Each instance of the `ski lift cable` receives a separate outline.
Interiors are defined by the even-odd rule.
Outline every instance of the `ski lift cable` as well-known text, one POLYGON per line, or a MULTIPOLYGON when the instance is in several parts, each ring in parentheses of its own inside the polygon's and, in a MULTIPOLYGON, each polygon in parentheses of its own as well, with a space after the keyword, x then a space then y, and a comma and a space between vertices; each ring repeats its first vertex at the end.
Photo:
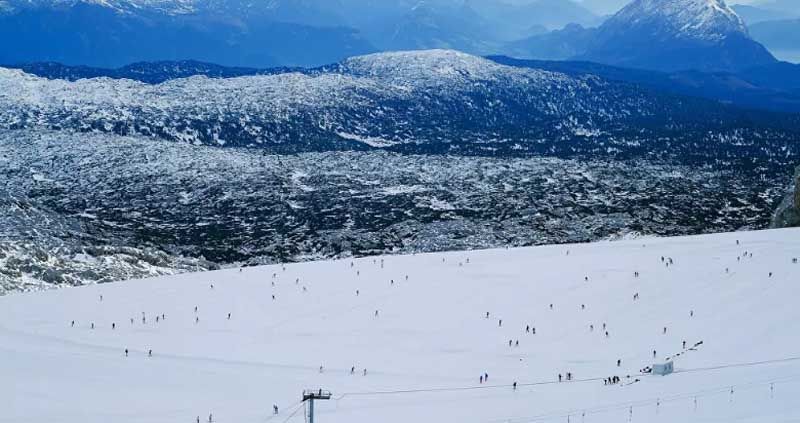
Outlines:
MULTIPOLYGON (((335 398, 337 401, 347 397, 364 396, 393 395, 423 393, 452 392, 477 390, 492 389, 506 389, 511 385, 507 384, 496 385, 489 385, 446 387, 438 387, 372 391, 350 392, 343 393, 335 398)), ((800 361, 800 357, 789 357, 785 358, 752 362, 730 364, 707 367, 675 370, 674 374, 705 372, 731 368, 738 368, 790 362, 796 361, 800 361)), ((518 383, 517 387, 524 387, 578 383, 595 382, 607 379, 603 377, 595 377, 591 378, 577 379, 569 381, 558 382, 553 380, 518 383)), ((636 375, 639 376, 648 376, 646 375, 636 375)))

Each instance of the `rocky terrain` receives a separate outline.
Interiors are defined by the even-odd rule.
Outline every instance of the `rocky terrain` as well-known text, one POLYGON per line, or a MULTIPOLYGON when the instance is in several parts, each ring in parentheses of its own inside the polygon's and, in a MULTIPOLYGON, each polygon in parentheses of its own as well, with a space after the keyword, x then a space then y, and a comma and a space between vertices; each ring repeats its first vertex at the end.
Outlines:
POLYGON ((537 157, 503 158, 402 154, 383 151, 326 152, 278 155, 254 149, 208 147, 115 135, 23 130, 0 132, 0 285, 4 291, 108 281, 241 264, 255 264, 389 253, 432 251, 586 241, 630 236, 691 234, 767 227, 771 213, 784 193, 786 172, 757 173, 635 160, 628 161, 582 160, 537 157))

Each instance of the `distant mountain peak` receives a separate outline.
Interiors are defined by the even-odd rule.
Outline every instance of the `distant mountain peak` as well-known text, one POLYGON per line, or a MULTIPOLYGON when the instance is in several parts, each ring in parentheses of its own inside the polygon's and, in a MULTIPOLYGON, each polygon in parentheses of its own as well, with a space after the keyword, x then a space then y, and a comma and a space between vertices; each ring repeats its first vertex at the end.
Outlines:
POLYGON ((745 69, 777 61, 765 48, 750 37, 745 23, 724 0, 634 0, 602 25, 587 52, 581 59, 624 66, 670 71, 691 69, 711 71, 745 69))
POLYGON ((610 19, 611 24, 619 24, 624 23, 629 26, 650 25, 655 21, 661 26, 665 26, 674 31, 674 35, 683 38, 691 38, 701 40, 713 41, 722 39, 732 34, 748 36, 746 24, 737 13, 722 0, 635 0, 610 19))

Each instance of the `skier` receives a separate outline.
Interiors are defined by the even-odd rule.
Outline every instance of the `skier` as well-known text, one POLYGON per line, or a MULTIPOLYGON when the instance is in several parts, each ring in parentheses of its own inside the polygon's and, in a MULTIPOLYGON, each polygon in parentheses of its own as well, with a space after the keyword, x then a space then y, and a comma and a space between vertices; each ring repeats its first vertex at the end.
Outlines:
POLYGON ((590 328, 590 332, 593 332, 594 328, 594 327, 591 323, 589 327, 590 328))
POLYGON ((360 294, 360 290, 356 290, 356 295, 359 296, 360 294))
POLYGON ((142 323, 145 324, 146 324, 146 318, 144 315, 142 318, 142 323))
POLYGON ((567 372, 566 376, 566 380, 569 381, 573 380, 572 379, 572 375, 571 372, 567 372))
POLYGON ((480 375, 479 380, 481 385, 482 383, 483 385, 484 380, 483 375, 480 375))
POLYGON ((275 301, 276 299, 276 297, 273 293, 272 298, 272 300, 275 301))
POLYGON ((484 382, 488 382, 488 373, 484 373, 484 382))
POLYGON ((656 358, 657 354, 657 351, 655 350, 653 350, 653 358, 656 358))
POLYGON ((324 371, 324 370, 323 366, 320 366, 319 369, 319 373, 323 373, 324 371))
POLYGON ((535 335, 536 333, 536 328, 534 327, 532 327, 532 334, 535 335))
POLYGON ((198 306, 195 306, 194 308, 194 312, 197 313, 198 311, 198 306))
POLYGON ((230 320, 231 319, 231 315, 230 311, 227 315, 227 320, 230 320))
POLYGON ((617 362, 617 367, 621 367, 621 359, 618 359, 617 362))
POLYGON ((499 320, 498 324, 499 322, 499 327, 502 327, 502 319, 499 319, 499 320))
POLYGON ((209 414, 208 421, 208 423, 212 423, 213 422, 213 418, 212 414, 209 414))
POLYGON ((519 347, 519 340, 516 340, 515 342, 515 346, 518 347, 519 347))
POLYGON ((558 381, 561 382, 562 382, 562 374, 559 373, 558 376, 558 381))
POLYGON ((694 313, 694 311, 692 310, 690 310, 690 317, 693 317, 694 313))
POLYGON ((379 316, 379 310, 376 310, 374 316, 377 317, 379 316))
POLYGON ((200 423, 200 419, 198 415, 196 418, 196 423, 200 423))
POLYGON ((663 330, 663 334, 666 334, 667 332, 667 327, 664 327, 663 330))
POLYGON ((769 272, 769 276, 770 278, 774 275, 773 274, 772 272, 769 272))
POLYGON ((512 340, 509 340, 508 344, 510 348, 512 345, 512 340))
POLYGON ((148 356, 151 357, 152 357, 152 350, 151 348, 148 352, 148 356))
POLYGON ((195 324, 198 324, 199 322, 199 317, 196 317, 195 324))
POLYGON ((91 324, 91 329, 94 329, 94 325, 95 326, 93 322, 91 324))
POLYGON ((490 316, 490 312, 487 311, 486 314, 486 318, 487 320, 490 316))
POLYGON ((608 338, 609 337, 609 333, 607 330, 605 333, 605 337, 608 338))
POLYGON ((112 330, 115 330, 115 325, 116 327, 115 323, 112 322, 112 330))
POLYGON ((279 410, 277 405, 273 405, 273 413, 274 415, 278 415, 279 414, 279 410))
POLYGON ((71 327, 74 327, 75 323, 75 322, 73 319, 71 322, 71 327))
POLYGON ((683 341, 682 345, 684 350, 685 348, 686 350, 686 341, 683 341))
POLYGON ((550 310, 553 310, 553 305, 552 302, 549 306, 550 310))
POLYGON ((513 390, 516 390, 517 388, 517 382, 515 382, 517 381, 513 382, 513 390))
POLYGON ((99 299, 102 303, 103 299, 103 295, 100 295, 99 298, 99 299))
POLYGON ((367 371, 366 367, 363 371, 363 376, 366 376, 367 375, 367 371))
POLYGON ((350 374, 353 375, 355 371, 355 366, 352 366, 351 369, 350 374))
POLYGON ((130 322, 132 326, 134 323, 134 319, 132 318, 130 318, 130 322))
POLYGON ((583 303, 581 306, 582 311, 583 310, 585 310, 585 306, 583 303))
POLYGON ((526 333, 530 333, 530 325, 527 325, 526 328, 526 333))
POLYGON ((129 353, 129 350, 126 348, 124 352, 125 352, 125 356, 128 357, 129 353))

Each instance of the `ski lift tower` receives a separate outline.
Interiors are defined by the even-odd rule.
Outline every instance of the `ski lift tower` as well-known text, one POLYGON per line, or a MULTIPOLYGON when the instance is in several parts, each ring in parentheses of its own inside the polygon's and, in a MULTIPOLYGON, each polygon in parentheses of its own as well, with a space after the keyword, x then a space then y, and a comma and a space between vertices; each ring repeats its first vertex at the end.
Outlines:
POLYGON ((304 390, 302 398, 302 402, 308 402, 309 406, 309 423, 314 423, 314 400, 330 400, 332 395, 331 391, 327 391, 322 389, 317 390, 304 390))

